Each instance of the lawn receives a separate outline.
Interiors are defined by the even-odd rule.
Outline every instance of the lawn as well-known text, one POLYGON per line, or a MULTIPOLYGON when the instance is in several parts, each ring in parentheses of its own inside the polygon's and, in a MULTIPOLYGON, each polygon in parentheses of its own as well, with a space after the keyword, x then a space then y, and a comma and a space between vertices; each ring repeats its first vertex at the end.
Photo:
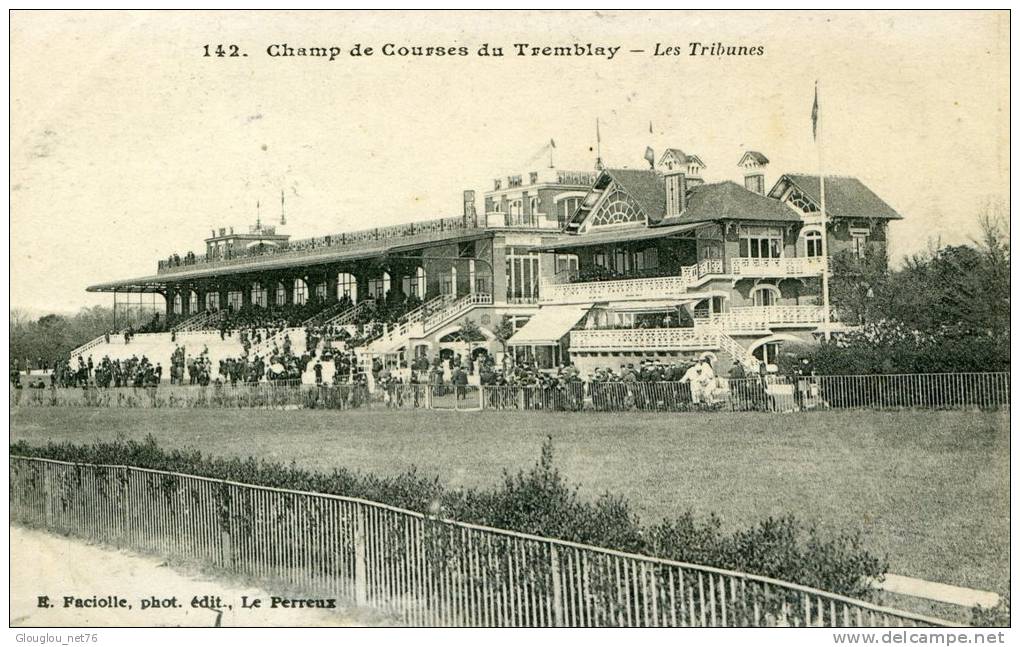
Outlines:
POLYGON ((1009 591, 1009 452, 1008 413, 944 412, 821 412, 799 415, 739 414, 653 414, 397 411, 289 411, 142 409, 18 408, 11 413, 11 439, 41 444, 50 440, 83 443, 154 435, 163 446, 196 448, 216 456, 259 456, 321 470, 342 466, 388 475, 415 466, 438 475, 450 485, 483 486, 498 482, 504 469, 515 471, 534 464, 545 435, 553 438, 557 465, 585 497, 609 491, 627 496, 644 519, 655 520, 690 508, 703 515, 714 511, 732 529, 768 516, 790 513, 828 529, 857 528, 864 532, 869 550, 887 555, 894 573, 1001 592, 1009 591))

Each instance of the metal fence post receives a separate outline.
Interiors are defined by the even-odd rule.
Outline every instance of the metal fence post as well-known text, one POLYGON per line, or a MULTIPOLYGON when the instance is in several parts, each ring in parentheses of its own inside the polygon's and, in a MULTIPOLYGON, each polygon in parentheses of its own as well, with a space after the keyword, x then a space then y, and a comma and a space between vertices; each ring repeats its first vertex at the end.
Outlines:
POLYGON ((559 552, 555 544, 550 544, 550 559, 552 583, 553 603, 553 620, 554 626, 559 627, 564 626, 563 611, 563 599, 562 584, 560 575, 559 552))
POLYGON ((47 463, 43 463, 44 469, 44 487, 45 509, 45 525, 48 529, 53 527, 52 519, 53 515, 52 496, 52 474, 51 464, 47 463))
POLYGON ((367 588, 366 529, 365 512, 361 504, 355 504, 354 545, 354 578, 355 600, 356 605, 363 606, 367 605, 367 588))

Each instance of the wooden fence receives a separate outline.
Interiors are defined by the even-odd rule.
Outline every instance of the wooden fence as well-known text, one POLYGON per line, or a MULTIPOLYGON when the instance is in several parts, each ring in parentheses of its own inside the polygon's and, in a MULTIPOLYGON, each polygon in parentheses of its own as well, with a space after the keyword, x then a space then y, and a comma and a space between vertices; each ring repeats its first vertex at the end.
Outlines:
POLYGON ((284 585, 310 595, 328 595, 387 612, 403 622, 415 625, 462 626, 676 627, 755 626, 953 626, 947 622, 764 577, 660 559, 440 519, 368 501, 344 497, 271 488, 127 466, 88 465, 13 456, 10 460, 10 507, 12 521, 99 542, 188 561, 274 585, 284 585))

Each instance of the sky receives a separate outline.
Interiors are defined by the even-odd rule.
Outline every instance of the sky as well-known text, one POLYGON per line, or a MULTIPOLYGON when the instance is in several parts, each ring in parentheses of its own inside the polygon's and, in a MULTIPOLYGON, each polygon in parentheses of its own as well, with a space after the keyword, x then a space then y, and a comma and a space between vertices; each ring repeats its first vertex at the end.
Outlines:
POLYGON ((286 192, 288 225, 281 230, 296 238, 460 214, 463 189, 489 190, 493 178, 549 164, 538 152, 553 138, 558 169, 593 169, 596 119, 600 120, 602 156, 609 166, 641 168, 645 146, 680 148, 706 161, 706 181, 741 180, 737 163, 745 149, 761 151, 770 158, 766 184, 785 172, 818 172, 819 156, 809 121, 815 81, 819 81, 824 171, 856 176, 905 217, 890 230, 893 259, 924 250, 933 239, 951 245, 970 241, 985 202, 1009 197, 1009 15, 1005 12, 747 12, 387 12, 14 12, 11 21, 11 306, 32 311, 76 311, 80 306, 112 303, 112 296, 85 293, 88 284, 154 274, 157 261, 173 252, 201 251, 212 227, 252 225, 259 201, 264 222, 278 217, 280 189, 286 192), (592 45, 621 48, 614 57, 516 57, 513 43, 546 46, 592 45), (386 44, 469 47, 468 57, 386 57, 378 51, 386 44), (765 55, 730 57, 687 55, 690 42, 764 47, 765 55), (267 47, 285 43, 293 47, 340 47, 343 53, 333 61, 312 57, 269 57, 267 47), (204 44, 236 44, 247 57, 202 57, 204 44), (473 55, 482 43, 504 47, 504 58, 473 55), (355 42, 377 49, 371 58, 347 55, 355 42), (681 56, 653 56, 657 44, 681 49, 681 56))

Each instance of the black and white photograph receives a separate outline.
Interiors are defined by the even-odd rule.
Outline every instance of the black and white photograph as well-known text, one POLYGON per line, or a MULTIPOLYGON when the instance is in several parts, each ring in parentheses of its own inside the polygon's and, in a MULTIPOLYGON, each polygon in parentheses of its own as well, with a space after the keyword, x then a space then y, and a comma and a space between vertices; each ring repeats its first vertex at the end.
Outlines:
MULTIPOLYGON (((413 629, 671 628, 653 640, 769 644, 1006 644, 1010 636, 1010 273, 1010 11, 654 10, 118 10, 9 11, 9 639, 16 642, 97 643, 133 636, 213 645, 238 628, 290 628, 287 639, 337 644, 346 634, 304 631, 329 626, 360 640, 413 629)), ((561 640, 574 634, 509 634, 506 640, 561 640)))

